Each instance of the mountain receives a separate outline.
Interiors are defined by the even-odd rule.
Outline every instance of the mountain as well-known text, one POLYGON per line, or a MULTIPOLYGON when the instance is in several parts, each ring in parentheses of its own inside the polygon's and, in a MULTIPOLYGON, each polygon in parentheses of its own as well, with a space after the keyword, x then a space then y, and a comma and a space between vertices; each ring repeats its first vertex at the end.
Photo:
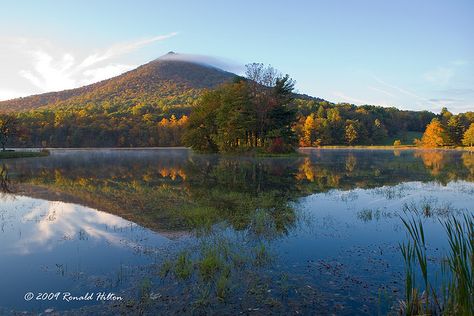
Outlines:
MULTIPOLYGON (((178 146, 182 145, 181 137, 189 116, 204 90, 233 80, 237 75, 191 59, 187 55, 170 53, 126 73, 97 83, 74 89, 37 95, 0 102, 0 112, 13 112, 16 133, 8 139, 11 145, 17 147, 141 147, 178 146)), ((422 132, 435 115, 430 112, 415 112, 367 105, 359 106, 344 103, 338 104, 301 94, 295 94, 295 99, 292 104, 297 111, 298 119, 295 123, 295 131, 302 142, 309 136, 316 139, 310 139, 309 144, 337 145, 346 143, 345 132, 348 125, 357 132, 358 139, 350 144, 382 143, 387 136, 401 138, 397 135, 401 132, 422 132)))
POLYGON ((132 70, 115 77, 89 85, 78 88, 56 92, 46 93, 0 102, 0 111, 22 111, 40 108, 71 106, 84 106, 88 104, 96 104, 107 102, 129 106, 142 102, 155 105, 159 102, 165 105, 187 105, 200 94, 203 89, 215 87, 225 82, 232 80, 236 75, 205 64, 188 61, 182 55, 171 52, 159 58, 132 70))

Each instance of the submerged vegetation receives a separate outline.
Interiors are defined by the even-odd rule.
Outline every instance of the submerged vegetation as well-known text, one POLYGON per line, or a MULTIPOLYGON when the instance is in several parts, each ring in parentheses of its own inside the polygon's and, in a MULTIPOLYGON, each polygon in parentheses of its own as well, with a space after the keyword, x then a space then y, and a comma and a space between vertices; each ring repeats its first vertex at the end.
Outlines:
POLYGON ((421 220, 417 220, 413 217, 409 220, 401 218, 408 233, 409 240, 399 246, 405 262, 405 300, 401 302, 401 311, 407 315, 429 315, 433 314, 454 315, 471 315, 474 308, 474 214, 465 214, 461 220, 453 216, 441 222, 444 226, 449 246, 448 254, 442 259, 438 268, 441 272, 444 281, 441 286, 433 285, 430 280, 432 265, 427 253, 427 242, 425 238, 424 226, 421 220), (422 281, 420 285, 418 282, 420 273, 422 281))
POLYGON ((211 304, 215 304, 226 301, 231 294, 253 291, 252 283, 250 278, 257 269, 269 263, 271 259, 271 255, 264 242, 245 232, 235 235, 228 235, 222 234, 223 227, 216 227, 209 233, 200 237, 198 243, 186 250, 182 250, 172 259, 165 260, 158 268, 160 277, 164 279, 174 279, 187 285, 193 283, 198 293, 195 293, 194 309, 200 310, 211 304))

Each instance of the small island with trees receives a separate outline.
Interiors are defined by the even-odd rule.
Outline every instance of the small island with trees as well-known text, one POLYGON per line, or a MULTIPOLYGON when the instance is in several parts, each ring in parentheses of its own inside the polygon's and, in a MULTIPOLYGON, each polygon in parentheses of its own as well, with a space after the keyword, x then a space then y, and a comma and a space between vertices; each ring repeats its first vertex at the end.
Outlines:
POLYGON ((214 90, 205 92, 197 106, 191 115, 183 138, 186 145, 199 152, 240 152, 254 150, 270 153, 293 153, 297 144, 297 137, 292 127, 296 117, 296 109, 289 107, 293 97, 294 81, 287 76, 281 76, 272 66, 265 67, 261 64, 254 63, 247 65, 247 78, 236 77, 234 82, 225 84, 214 90))

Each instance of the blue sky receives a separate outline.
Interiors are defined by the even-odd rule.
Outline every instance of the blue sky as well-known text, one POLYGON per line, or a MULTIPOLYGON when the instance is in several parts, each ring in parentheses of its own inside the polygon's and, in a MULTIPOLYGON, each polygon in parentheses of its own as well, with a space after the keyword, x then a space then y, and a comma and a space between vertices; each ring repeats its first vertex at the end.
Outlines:
POLYGON ((244 63, 261 62, 272 65, 296 79, 299 92, 321 97, 330 101, 393 106, 405 109, 425 109, 437 112, 445 105, 454 112, 474 110, 474 0, 433 1, 412 0, 384 1, 369 0, 323 1, 243 1, 139 1, 52 1, 1 1, 0 22, 0 99, 75 87, 115 75, 156 58, 171 50, 180 53, 209 56, 220 59, 218 65, 232 71, 240 72, 244 63))

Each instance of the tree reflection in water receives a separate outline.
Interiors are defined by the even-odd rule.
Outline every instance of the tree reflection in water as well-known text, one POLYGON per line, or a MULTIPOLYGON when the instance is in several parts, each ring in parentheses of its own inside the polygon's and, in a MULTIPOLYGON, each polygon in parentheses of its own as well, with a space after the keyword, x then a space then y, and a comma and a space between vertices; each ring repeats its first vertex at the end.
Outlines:
POLYGON ((6 163, 3 163, 0 170, 0 193, 4 194, 13 193, 13 189, 9 175, 8 170, 5 164, 6 163))
POLYGON ((473 154, 444 151, 378 151, 376 156, 370 151, 333 150, 329 151, 309 150, 306 157, 288 158, 260 158, 205 155, 194 155, 186 150, 171 149, 166 151, 92 151, 68 152, 28 161, 17 161, 2 165, 1 182, 3 192, 10 192, 12 180, 19 185, 20 192, 34 197, 51 198, 82 204, 118 215, 147 227, 174 230, 190 229, 210 226, 223 220, 236 229, 246 229, 251 225, 255 211, 265 211, 275 222, 275 226, 283 234, 296 218, 290 202, 307 195, 334 189, 375 188, 410 181, 437 181, 443 184, 453 180, 472 179, 473 154), (14 171, 14 178, 10 179, 6 168, 14 171))

